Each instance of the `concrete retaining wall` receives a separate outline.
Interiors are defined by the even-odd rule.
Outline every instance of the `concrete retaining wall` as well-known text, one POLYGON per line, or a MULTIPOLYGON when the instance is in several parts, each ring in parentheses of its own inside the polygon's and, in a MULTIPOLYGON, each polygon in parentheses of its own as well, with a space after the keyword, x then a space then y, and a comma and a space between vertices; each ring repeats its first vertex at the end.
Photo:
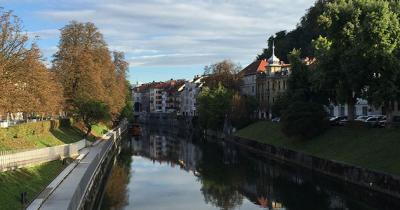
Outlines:
POLYGON ((78 155, 78 151, 86 146, 86 140, 84 139, 75 143, 62 145, 58 146, 44 148, 32 150, 18 152, 12 151, 0 151, 0 171, 5 171, 14 169, 22 167, 27 165, 51 161, 60 159, 60 158, 76 156, 78 155))
POLYGON ((226 140, 251 150, 268 156, 272 158, 281 160, 296 164, 327 175, 341 179, 345 181, 365 187, 372 190, 388 194, 395 197, 400 198, 400 177, 395 175, 385 173, 347 164, 342 162, 329 160, 320 158, 295 151, 251 140, 238 137, 231 137, 226 140))

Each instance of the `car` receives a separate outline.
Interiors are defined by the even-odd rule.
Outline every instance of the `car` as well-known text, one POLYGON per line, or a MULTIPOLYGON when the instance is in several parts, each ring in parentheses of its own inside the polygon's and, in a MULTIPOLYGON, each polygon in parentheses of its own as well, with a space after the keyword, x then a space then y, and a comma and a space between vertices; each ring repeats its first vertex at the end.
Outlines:
POLYGON ((357 121, 363 122, 370 117, 372 116, 368 116, 366 115, 364 116, 359 116, 354 120, 357 121))
POLYGON ((271 122, 278 123, 280 122, 280 118, 278 117, 274 117, 276 118, 271 119, 271 122))
MULTIPOLYGON (((390 123, 391 125, 396 127, 400 127, 400 116, 394 116, 393 115, 392 120, 390 123)), ((385 119, 380 121, 379 120, 378 126, 381 127, 386 127, 387 125, 387 120, 385 119)))
POLYGON ((333 117, 332 117, 329 119, 330 125, 344 125, 347 120, 347 116, 335 116, 333 117))
POLYGON ((368 118, 363 122, 368 126, 373 127, 379 127, 380 123, 379 122, 387 119, 386 118, 386 117, 382 115, 375 115, 377 116, 373 116, 368 118))

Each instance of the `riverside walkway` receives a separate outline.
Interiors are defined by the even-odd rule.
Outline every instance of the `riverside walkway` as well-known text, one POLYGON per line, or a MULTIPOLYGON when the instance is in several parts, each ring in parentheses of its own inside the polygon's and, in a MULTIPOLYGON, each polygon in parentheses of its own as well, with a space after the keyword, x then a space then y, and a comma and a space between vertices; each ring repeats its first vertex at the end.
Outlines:
POLYGON ((91 181, 101 160, 107 155, 107 152, 113 144, 116 138, 119 138, 121 132, 121 128, 119 128, 115 131, 111 131, 105 135, 102 139, 95 142, 92 146, 84 148, 79 152, 79 156, 76 160, 60 173, 60 175, 54 179, 28 207, 27 210, 52 210, 77 209, 83 201, 85 192, 90 186, 91 181))
MULTIPOLYGON (((65 209, 69 206, 71 201, 74 194, 85 174, 88 169, 89 163, 93 161, 97 156, 106 142, 103 141, 95 146, 88 148, 83 149, 80 155, 85 157, 77 162, 72 171, 62 180, 56 180, 64 177, 57 177, 53 182, 57 182, 61 181, 58 186, 53 186, 56 188, 54 189, 50 186, 43 191, 36 200, 40 200, 45 201, 40 206, 36 205, 31 205, 29 209, 35 209, 52 210, 56 209, 58 210, 65 209), (50 191, 51 193, 46 200, 45 197, 50 191)), ((35 204, 35 202, 31 203, 35 204)))

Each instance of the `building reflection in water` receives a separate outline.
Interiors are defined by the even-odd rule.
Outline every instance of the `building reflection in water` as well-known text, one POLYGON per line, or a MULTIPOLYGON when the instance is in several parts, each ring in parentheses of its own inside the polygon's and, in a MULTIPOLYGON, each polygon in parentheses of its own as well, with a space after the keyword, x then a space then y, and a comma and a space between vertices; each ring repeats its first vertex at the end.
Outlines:
MULTIPOLYGON (((334 210, 339 209, 383 209, 399 209, 398 201, 358 189, 356 187, 315 175, 310 171, 276 162, 220 141, 216 141, 193 139, 173 134, 171 129, 151 131, 143 129, 143 137, 139 139, 131 139, 130 144, 132 155, 145 157, 151 160, 155 164, 166 164, 172 167, 178 167, 184 171, 192 173, 201 184, 201 192, 204 198, 204 202, 223 210, 236 209, 243 206, 245 202, 250 202, 256 205, 261 209, 279 210, 328 209, 334 210)), ((115 187, 116 194, 121 194, 120 205, 124 204, 123 187, 115 187)), ((126 187, 127 179, 121 174, 130 175, 126 172, 114 176, 122 176, 119 182, 126 187)), ((126 160, 124 167, 129 171, 126 160)))

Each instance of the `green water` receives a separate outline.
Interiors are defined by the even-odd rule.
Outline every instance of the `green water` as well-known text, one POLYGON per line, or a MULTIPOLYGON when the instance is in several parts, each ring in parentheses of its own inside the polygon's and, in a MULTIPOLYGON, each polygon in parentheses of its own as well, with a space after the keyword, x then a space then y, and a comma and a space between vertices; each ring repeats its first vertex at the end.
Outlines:
POLYGON ((176 131, 170 128, 160 129, 150 132, 143 128, 144 137, 126 139, 121 153, 111 173, 106 189, 101 209, 171 210, 210 210, 219 209, 224 210, 233 209, 242 210, 263 209, 286 210, 338 209, 361 210, 367 209, 390 210, 400 209, 399 201, 380 194, 370 192, 346 183, 330 179, 301 168, 278 163, 235 146, 215 140, 203 140, 181 135, 176 131))

